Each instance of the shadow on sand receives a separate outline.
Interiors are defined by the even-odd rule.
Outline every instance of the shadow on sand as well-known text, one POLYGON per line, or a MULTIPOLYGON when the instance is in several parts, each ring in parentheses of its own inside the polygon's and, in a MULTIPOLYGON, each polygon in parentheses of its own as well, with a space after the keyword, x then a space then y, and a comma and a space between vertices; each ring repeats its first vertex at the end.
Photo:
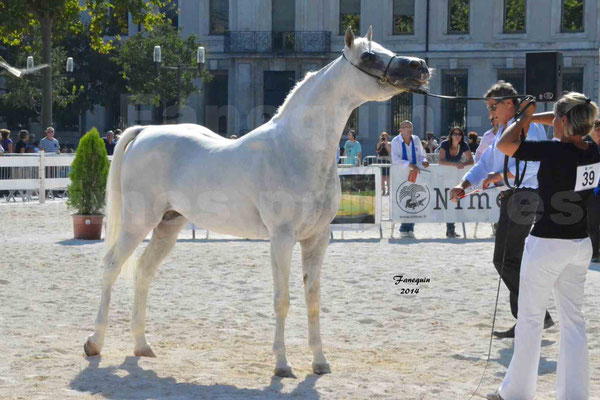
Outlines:
POLYGON ((211 385, 204 385, 186 382, 179 383, 172 377, 159 377, 152 369, 143 369, 138 365, 139 357, 128 356, 120 366, 99 367, 101 357, 88 357, 89 365, 83 370, 71 381, 69 386, 72 390, 94 394, 100 394, 103 398, 120 400, 139 399, 263 399, 297 398, 310 399, 319 399, 321 395, 315 390, 315 385, 320 376, 311 374, 306 376, 291 393, 280 393, 283 387, 282 378, 272 376, 270 385, 261 389, 246 389, 228 385, 215 384, 211 385))
MULTIPOLYGON (((490 359, 490 363, 494 362, 508 368, 513 355, 513 348, 503 348, 498 350, 497 357, 492 356, 490 359)), ((538 375, 544 375, 556 372, 557 362, 548 359, 542 356, 540 360, 538 371, 538 375)), ((487 360, 487 357, 471 357, 455 354, 452 358, 465 361, 474 361, 474 362, 487 360)), ((555 341, 547 340, 542 340, 541 346, 543 347, 550 346, 556 343, 555 341)), ((499 377, 504 377, 505 372, 497 372, 495 375, 499 377)))

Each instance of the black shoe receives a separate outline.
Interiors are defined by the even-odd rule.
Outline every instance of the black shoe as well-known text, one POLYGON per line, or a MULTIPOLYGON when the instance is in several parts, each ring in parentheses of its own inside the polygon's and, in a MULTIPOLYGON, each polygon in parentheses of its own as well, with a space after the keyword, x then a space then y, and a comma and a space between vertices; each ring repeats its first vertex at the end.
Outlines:
POLYGON ((446 234, 447 237, 450 238, 459 238, 460 236, 460 235, 453 231, 447 231, 446 234))
POLYGON ((502 339, 505 338, 514 338, 515 336, 515 326, 517 325, 512 325, 514 326, 505 331, 494 331, 493 334, 495 336, 498 338, 502 339))
POLYGON ((544 324, 543 328, 546 329, 547 329, 555 325, 555 324, 552 318, 550 316, 544 320, 544 324))

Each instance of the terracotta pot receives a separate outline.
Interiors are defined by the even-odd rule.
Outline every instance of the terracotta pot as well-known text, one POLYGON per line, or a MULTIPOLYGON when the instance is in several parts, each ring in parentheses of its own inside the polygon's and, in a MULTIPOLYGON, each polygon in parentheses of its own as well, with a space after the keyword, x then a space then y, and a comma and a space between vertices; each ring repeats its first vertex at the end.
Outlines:
POLYGON ((100 240, 101 238, 103 215, 86 215, 72 214, 73 219, 74 237, 75 239, 90 240, 100 240))

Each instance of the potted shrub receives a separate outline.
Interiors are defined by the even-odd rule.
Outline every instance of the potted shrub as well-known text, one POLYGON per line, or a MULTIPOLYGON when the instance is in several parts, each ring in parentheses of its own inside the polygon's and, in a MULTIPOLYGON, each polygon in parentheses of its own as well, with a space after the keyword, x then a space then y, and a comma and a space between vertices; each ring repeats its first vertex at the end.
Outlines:
POLYGON ((71 183, 68 187, 69 198, 66 205, 75 212, 73 216, 74 235, 76 239, 97 240, 101 239, 102 221, 103 217, 102 213, 105 203, 105 194, 110 162, 108 158, 104 142, 96 128, 93 128, 81 138, 73 161, 71 165, 71 171, 69 175, 71 183))

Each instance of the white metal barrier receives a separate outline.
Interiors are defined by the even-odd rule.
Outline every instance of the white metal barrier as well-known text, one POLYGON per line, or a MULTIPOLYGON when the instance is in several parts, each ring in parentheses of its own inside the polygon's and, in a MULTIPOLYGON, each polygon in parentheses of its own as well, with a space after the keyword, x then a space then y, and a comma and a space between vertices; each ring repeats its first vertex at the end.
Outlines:
POLYGON ((73 161, 75 154, 45 154, 42 150, 38 153, 28 154, 5 154, 0 157, 0 190, 9 192, 6 201, 15 200, 15 194, 21 195, 23 201, 30 200, 37 191, 40 204, 45 202, 45 195, 38 195, 49 190, 65 190, 70 182, 69 178, 70 166, 73 161))

